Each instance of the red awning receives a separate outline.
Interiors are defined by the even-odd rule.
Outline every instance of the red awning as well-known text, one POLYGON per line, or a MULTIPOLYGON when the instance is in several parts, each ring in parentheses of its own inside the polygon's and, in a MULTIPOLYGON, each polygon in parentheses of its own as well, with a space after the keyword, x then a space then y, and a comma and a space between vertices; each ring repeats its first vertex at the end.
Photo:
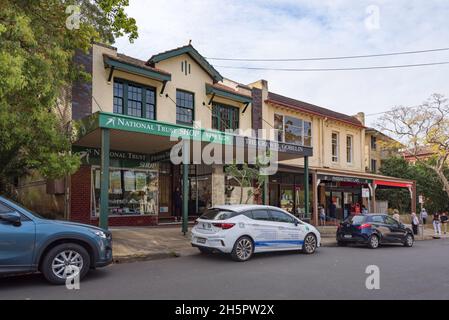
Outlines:
POLYGON ((393 187, 401 187, 408 188, 413 186, 413 184, 408 182, 386 181, 388 180, 374 180, 374 185, 388 186, 393 187))

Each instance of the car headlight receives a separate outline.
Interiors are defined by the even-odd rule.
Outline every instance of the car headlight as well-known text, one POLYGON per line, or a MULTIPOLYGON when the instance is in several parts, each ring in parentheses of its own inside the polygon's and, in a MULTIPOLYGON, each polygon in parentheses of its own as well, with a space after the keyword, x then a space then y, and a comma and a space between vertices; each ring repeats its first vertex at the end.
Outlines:
POLYGON ((92 230, 90 231, 96 235, 101 238, 106 239, 107 237, 106 233, 100 230, 92 230))

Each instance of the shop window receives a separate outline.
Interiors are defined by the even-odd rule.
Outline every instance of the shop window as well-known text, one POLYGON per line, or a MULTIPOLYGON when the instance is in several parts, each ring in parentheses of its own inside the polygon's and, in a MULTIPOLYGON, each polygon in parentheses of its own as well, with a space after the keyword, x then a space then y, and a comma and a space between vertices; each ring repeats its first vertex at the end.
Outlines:
POLYGON ((339 158, 339 135, 337 132, 333 132, 332 135, 332 162, 338 162, 339 158))
POLYGON ((156 107, 155 88, 133 83, 119 79, 114 80, 113 93, 113 112, 115 113, 128 115, 136 117, 140 117, 148 119, 155 120, 156 116, 156 107))
MULTIPOLYGON (((111 169, 109 177, 109 215, 158 215, 158 194, 159 196, 158 170, 111 169)), ((94 168, 92 173, 92 190, 93 194, 92 201, 93 215, 98 217, 99 213, 100 193, 100 168, 94 168)))
POLYGON ((221 104, 214 103, 212 109, 212 128, 217 130, 224 131, 227 129, 233 130, 237 130, 239 127, 239 108, 225 105, 221 104))
POLYGON ((347 163, 352 163, 353 161, 353 138, 351 135, 347 135, 346 140, 346 157, 347 163))
POLYGON ((194 118, 194 97, 193 93, 188 92, 180 90, 176 90, 176 120, 178 124, 183 124, 192 125, 194 118))
POLYGON ((290 116, 286 116, 275 114, 274 117, 274 128, 277 132, 276 140, 280 142, 284 142, 306 146, 312 146, 312 126, 311 122, 290 116))

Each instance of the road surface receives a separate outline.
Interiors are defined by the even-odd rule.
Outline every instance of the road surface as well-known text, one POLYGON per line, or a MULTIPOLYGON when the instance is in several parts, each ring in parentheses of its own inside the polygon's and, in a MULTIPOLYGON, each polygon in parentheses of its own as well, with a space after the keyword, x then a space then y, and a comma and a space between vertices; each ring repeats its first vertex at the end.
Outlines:
POLYGON ((246 263, 237 263, 221 255, 197 255, 161 260, 114 265, 93 271, 81 283, 79 290, 69 290, 62 286, 53 286, 46 283, 39 274, 5 278, 0 279, 0 300, 9 299, 199 299, 403 299, 449 299, 449 239, 416 242, 414 247, 390 246, 374 250, 361 247, 321 247, 313 256, 294 253, 259 254, 246 263), (379 290, 367 290, 365 283, 368 276, 365 272, 368 265, 378 266, 380 273, 379 290))

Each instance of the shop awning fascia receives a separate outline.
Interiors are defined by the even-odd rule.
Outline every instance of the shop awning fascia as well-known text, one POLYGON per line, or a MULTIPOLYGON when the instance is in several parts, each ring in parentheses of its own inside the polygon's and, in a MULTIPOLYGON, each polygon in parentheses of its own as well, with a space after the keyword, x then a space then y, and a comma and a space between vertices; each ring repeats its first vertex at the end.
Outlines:
POLYGON ((413 186, 413 183, 409 182, 390 181, 384 180, 374 180, 374 185, 379 186, 396 187, 409 188, 413 186))
POLYGON ((157 81, 164 82, 171 81, 171 75, 155 70, 151 70, 147 68, 140 67, 132 64, 117 60, 109 56, 105 55, 104 54, 103 59, 105 67, 113 69, 131 73, 152 79, 157 81))
POLYGON ((238 147, 251 148, 264 148, 274 151, 287 154, 295 155, 299 158, 307 156, 313 156, 313 148, 268 140, 264 140, 251 137, 244 137, 231 133, 214 130, 192 127, 159 121, 140 118, 112 113, 100 111, 75 122, 75 141, 82 139, 82 137, 87 135, 97 129, 108 129, 169 137, 173 135, 178 138, 188 139, 209 143, 215 143, 227 145, 234 145, 238 147))
POLYGON ((210 84, 206 84, 206 94, 209 95, 215 95, 215 96, 224 98, 236 101, 241 103, 248 104, 252 102, 252 97, 247 96, 242 94, 236 93, 231 92, 226 90, 215 87, 214 86, 210 84))

